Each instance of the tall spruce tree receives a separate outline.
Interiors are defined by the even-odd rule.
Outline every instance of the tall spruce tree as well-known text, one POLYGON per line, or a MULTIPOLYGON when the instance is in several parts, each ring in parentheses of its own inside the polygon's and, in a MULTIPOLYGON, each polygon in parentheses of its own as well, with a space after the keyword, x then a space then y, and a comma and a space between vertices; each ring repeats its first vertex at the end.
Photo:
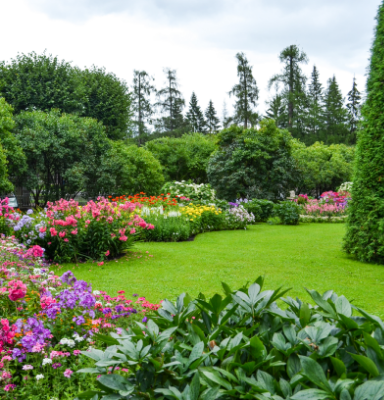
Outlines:
POLYGON ((206 125, 209 133, 215 133, 219 130, 220 122, 213 104, 212 100, 210 100, 208 106, 208 107, 205 112, 206 121, 206 125))
POLYGON ((282 72, 272 77, 269 82, 269 89, 272 85, 281 83, 283 87, 282 95, 287 106, 287 112, 288 128, 294 137, 302 137, 305 131, 304 127, 305 111, 307 107, 306 101, 307 102, 305 90, 306 78, 299 65, 308 63, 308 59, 306 53, 302 51, 295 45, 291 45, 284 49, 279 56, 280 60, 284 65, 282 72))
POLYGON ((187 119, 190 125, 192 132, 197 132, 204 133, 205 131, 205 122, 203 113, 201 110, 200 106, 198 105, 198 101, 195 93, 193 92, 191 96, 191 99, 189 103, 189 109, 186 115, 186 119, 187 119))
POLYGON ((319 78, 319 73, 315 65, 311 75, 311 80, 308 86, 308 91, 307 95, 308 103, 308 108, 306 122, 306 131, 307 135, 304 141, 309 145, 313 144, 315 141, 319 140, 320 133, 324 128, 323 118, 324 112, 324 101, 323 90, 322 85, 319 78))
POLYGON ((334 76, 328 80, 328 86, 325 94, 324 103, 324 118, 325 128, 321 138, 321 140, 328 144, 335 143, 345 143, 348 141, 347 110, 344 105, 344 100, 340 89, 335 77, 334 76))
POLYGON ((266 112, 266 117, 275 121, 277 127, 281 128, 285 128, 287 124, 285 123, 287 122, 286 117, 286 106, 282 95, 278 93, 276 93, 272 98, 271 100, 265 103, 269 106, 266 112))
POLYGON ((237 53, 236 56, 238 63, 237 70, 237 74, 239 78, 239 83, 233 86, 232 90, 229 93, 230 97, 232 94, 236 99, 234 121, 239 124, 243 124, 245 129, 247 129, 250 122, 253 126, 257 115, 254 109, 256 107, 259 94, 259 92, 256 81, 253 76, 252 72, 252 68, 249 64, 247 59, 244 53, 237 53))
POLYGON ((148 136, 149 130, 147 124, 152 124, 152 117, 154 113, 154 106, 151 102, 150 96, 157 91, 152 84, 154 78, 149 76, 146 71, 139 71, 135 70, 134 72, 132 98, 132 102, 134 114, 135 117, 133 122, 134 124, 135 135, 139 146, 144 144, 146 136, 148 136))
POLYGON ((158 100, 156 104, 164 115, 156 122, 156 130, 162 133, 172 134, 174 136, 180 136, 187 131, 187 125, 184 120, 182 112, 185 102, 180 91, 178 89, 178 84, 176 76, 176 71, 168 68, 164 70, 166 77, 167 86, 157 92, 158 100))
POLYGON ((355 255, 360 261, 369 261, 384 264, 384 258, 384 158, 384 116, 383 112, 384 98, 383 84, 384 80, 384 2, 382 2, 378 10, 376 31, 371 53, 369 73, 367 84, 367 98, 362 110, 362 129, 358 135, 355 163, 355 173, 353 181, 352 194, 353 200, 350 205, 347 226, 347 233, 344 239, 344 249, 349 253, 355 255))
POLYGON ((348 94, 348 102, 347 104, 349 121, 349 125, 350 141, 355 144, 356 138, 356 131, 357 131, 360 118, 360 107, 361 95, 357 87, 356 80, 354 76, 353 81, 352 90, 348 94))

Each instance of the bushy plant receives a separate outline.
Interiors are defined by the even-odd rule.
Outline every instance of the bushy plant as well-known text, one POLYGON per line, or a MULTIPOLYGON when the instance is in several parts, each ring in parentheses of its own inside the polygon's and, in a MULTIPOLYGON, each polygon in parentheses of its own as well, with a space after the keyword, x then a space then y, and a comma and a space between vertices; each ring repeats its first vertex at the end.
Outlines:
POLYGON ((331 290, 321 295, 314 290, 307 290, 315 306, 297 299, 281 297, 287 292, 280 289, 262 291, 264 279, 260 277, 250 286, 233 291, 224 283, 225 297, 217 294, 210 299, 201 294, 195 301, 188 294, 182 294, 175 303, 164 300, 157 316, 143 324, 139 322, 125 331, 111 334, 105 341, 109 346, 105 352, 92 351, 82 353, 93 360, 95 367, 80 372, 102 375, 98 378, 99 389, 83 393, 78 399, 143 399, 212 400, 216 399, 333 400, 378 400, 384 397, 383 371, 384 322, 379 318, 369 314, 353 305, 343 296, 338 296, 331 290), (122 368, 130 368, 130 374, 126 376, 120 372, 122 368), (114 366, 111 374, 106 373, 105 366, 114 366), (285 303, 284 310, 277 305, 277 299, 285 303), (353 315, 356 310, 361 316, 353 315))
POLYGON ((170 193, 171 197, 182 196, 189 198, 193 200, 202 201, 214 201, 216 196, 215 191, 209 184, 198 184, 190 182, 181 181, 181 182, 176 181, 172 182, 168 182, 162 187, 161 191, 164 193, 170 193))
POLYGON ((240 203, 250 212, 253 212, 249 207, 255 207, 255 212, 259 206, 261 211, 256 214, 254 213, 256 222, 266 222, 268 219, 272 214, 274 206, 274 204, 272 201, 259 199, 253 199, 249 201, 244 203, 240 203))
POLYGON ((239 204, 245 208, 248 212, 248 213, 252 213, 254 216, 255 221, 261 221, 262 219, 261 217, 263 212, 262 208, 258 201, 263 201, 261 200, 255 200, 241 199, 237 199, 235 203, 239 204))
POLYGON ((252 225, 255 221, 255 217, 252 212, 249 213, 242 205, 238 205, 233 207, 228 210, 226 220, 227 218, 227 225, 229 229, 246 229, 247 225, 252 225))
POLYGON ((108 256, 115 256, 130 248, 138 232, 143 229, 154 229, 153 225, 147 224, 135 211, 140 208, 141 204, 133 204, 129 202, 121 204, 111 202, 101 197, 97 202, 91 201, 82 207, 74 200, 67 201, 63 199, 54 203, 48 203, 48 207, 43 211, 39 212, 30 210, 24 215, 15 212, 8 221, 14 232, 15 236, 28 245, 38 244, 46 249, 46 256, 48 260, 60 262, 65 261, 76 261, 82 259, 104 260, 108 256))
POLYGON ((300 219, 301 209, 300 205, 293 201, 283 201, 274 205, 274 206, 272 215, 280 218, 282 224, 287 225, 297 225, 300 219))
POLYGON ((260 129, 243 129, 237 126, 233 126, 220 132, 217 137, 219 148, 210 158, 207 170, 208 180, 216 191, 218 197, 230 201, 238 197, 256 198, 272 200, 280 199, 281 194, 287 194, 296 183, 299 172, 292 154, 293 150, 292 137, 288 131, 277 128, 274 121, 272 119, 260 121, 260 129))

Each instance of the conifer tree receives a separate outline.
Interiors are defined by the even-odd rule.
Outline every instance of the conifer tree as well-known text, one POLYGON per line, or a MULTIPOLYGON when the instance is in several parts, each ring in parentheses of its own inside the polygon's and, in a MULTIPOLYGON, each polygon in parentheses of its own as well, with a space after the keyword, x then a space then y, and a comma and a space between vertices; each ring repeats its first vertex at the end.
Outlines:
POLYGON ((357 86, 355 76, 353 80, 352 90, 348 94, 348 101, 347 106, 348 110, 349 124, 350 139, 353 144, 356 140, 356 132, 358 128, 358 124, 360 119, 360 104, 361 96, 357 86))
POLYGON ((307 136, 305 142, 309 145, 313 144, 316 140, 320 140, 319 139, 320 132, 324 129, 323 117, 324 113, 324 101, 323 90, 322 85, 319 78, 319 74, 315 65, 312 70, 310 85, 309 83, 307 96, 308 102, 308 109, 306 121, 307 129, 307 136))
POLYGON ((266 117, 275 121, 277 127, 281 128, 285 128, 286 126, 286 106, 282 95, 276 92, 275 96, 273 96, 271 100, 265 103, 269 106, 266 112, 266 117))
POLYGON ((306 95, 305 90, 306 78, 301 69, 300 64, 306 64, 308 61, 306 53, 302 51, 295 45, 290 45, 281 52, 279 57, 284 66, 282 72, 272 77, 269 82, 269 88, 276 83, 277 87, 279 83, 283 84, 283 91, 282 93, 284 100, 287 104, 287 112, 288 128, 295 137, 301 137, 304 133, 304 123, 306 104, 306 95))
POLYGON ((232 90, 229 93, 230 97, 232 94, 236 97, 234 121, 239 124, 243 124, 245 129, 247 129, 250 122, 255 120, 255 112, 254 108, 256 107, 259 94, 259 92, 256 81, 253 76, 252 72, 252 68, 249 64, 247 59, 244 53, 237 53, 236 57, 238 61, 237 72, 239 79, 239 83, 233 86, 232 90))
POLYGON ((176 76, 176 71, 168 68, 164 70, 166 77, 167 86, 157 92, 158 100, 156 104, 164 115, 157 121, 156 128, 157 131, 168 133, 179 136, 187 130, 186 127, 182 112, 185 102, 180 91, 178 89, 178 84, 176 76))
POLYGON ((152 84, 154 78, 149 76, 146 71, 139 71, 135 70, 134 73, 133 83, 132 102, 135 118, 133 121, 135 128, 135 134, 137 137, 137 141, 139 146, 145 143, 145 138, 149 132, 147 124, 153 123, 151 118, 154 113, 154 107, 151 103, 150 96, 157 91, 152 84))
POLYGON ((383 83, 384 79, 384 2, 382 2, 378 10, 376 31, 371 53, 370 65, 367 86, 367 99, 362 109, 362 129, 358 135, 355 163, 355 172, 352 189, 352 201, 348 210, 347 232, 344 242, 344 247, 347 252, 356 256, 359 260, 384 263, 384 236, 383 232, 384 222, 384 117, 383 109, 384 101, 383 83))
POLYGON ((348 135, 347 118, 347 110, 344 105, 344 100, 337 82, 335 76, 334 76, 328 80, 328 87, 325 94, 324 105, 324 118, 325 128, 323 136, 321 139, 326 143, 346 143, 348 135))
POLYGON ((213 104, 212 100, 210 100, 208 106, 207 110, 205 111, 206 123, 207 128, 209 133, 214 133, 218 131, 219 129, 220 122, 213 104))
POLYGON ((227 105, 225 99, 223 103, 222 118, 222 123, 223 129, 225 129, 229 127, 232 123, 233 121, 233 117, 230 117, 228 114, 227 105))
POLYGON ((192 132, 198 132, 203 133, 205 130, 205 122, 203 114, 197 100, 196 94, 193 92, 191 96, 191 99, 189 105, 189 109, 186 115, 186 117, 190 125, 192 132))

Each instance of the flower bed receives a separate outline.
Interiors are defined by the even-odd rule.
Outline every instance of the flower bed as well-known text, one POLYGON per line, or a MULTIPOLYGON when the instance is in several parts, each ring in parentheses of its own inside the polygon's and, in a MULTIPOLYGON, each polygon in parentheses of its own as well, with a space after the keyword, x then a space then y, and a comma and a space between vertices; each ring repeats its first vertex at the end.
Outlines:
POLYGON ((143 204, 127 202, 117 203, 100 197, 97 202, 91 201, 82 207, 74 200, 69 201, 62 199, 54 203, 48 203, 48 207, 42 211, 29 210, 23 215, 17 212, 9 213, 6 209, 3 211, 4 217, 18 239, 27 245, 39 245, 46 250, 45 255, 48 260, 59 262, 77 261, 79 259, 89 259, 102 261, 109 256, 114 257, 131 247, 136 236, 144 229, 154 229, 153 225, 147 223, 137 214, 143 204))
MULTIPOLYGON (((37 245, 28 249, 14 238, 1 238, 0 243, 0 257, 2 261, 0 272, 0 397, 33 399, 72 398, 80 388, 84 390, 95 388, 96 380, 73 373, 82 368, 89 366, 89 361, 81 355, 82 351, 106 348, 99 339, 112 331, 122 332, 122 327, 127 327, 133 320, 147 320, 147 316, 161 306, 147 302, 144 297, 138 297, 134 300, 126 298, 124 291, 120 291, 115 297, 101 291, 93 291, 90 284, 76 279, 69 270, 60 277, 54 274, 43 261, 44 250, 37 245)), ((124 368, 121 372, 126 375, 129 370, 124 368)))

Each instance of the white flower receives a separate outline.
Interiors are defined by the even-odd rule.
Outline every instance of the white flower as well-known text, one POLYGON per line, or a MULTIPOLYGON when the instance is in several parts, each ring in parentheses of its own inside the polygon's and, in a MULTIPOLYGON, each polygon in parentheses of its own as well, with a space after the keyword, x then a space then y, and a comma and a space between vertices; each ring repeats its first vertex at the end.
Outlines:
POLYGON ((33 273, 35 275, 41 275, 42 271, 40 268, 34 268, 33 273))
POLYGON ((100 295, 100 291, 96 290, 94 290, 93 293, 95 295, 100 295))
POLYGON ((106 307, 109 307, 113 305, 110 303, 106 303, 106 307))
POLYGON ((36 375, 36 380, 38 381, 42 379, 44 379, 44 375, 43 374, 40 374, 36 375))
POLYGON ((48 364, 52 364, 52 360, 49 358, 45 358, 42 363, 43 367, 44 366, 48 364))
POLYGON ((66 345, 71 348, 75 346, 75 344, 76 344, 74 340, 65 338, 63 338, 60 340, 60 344, 65 345, 66 345))

